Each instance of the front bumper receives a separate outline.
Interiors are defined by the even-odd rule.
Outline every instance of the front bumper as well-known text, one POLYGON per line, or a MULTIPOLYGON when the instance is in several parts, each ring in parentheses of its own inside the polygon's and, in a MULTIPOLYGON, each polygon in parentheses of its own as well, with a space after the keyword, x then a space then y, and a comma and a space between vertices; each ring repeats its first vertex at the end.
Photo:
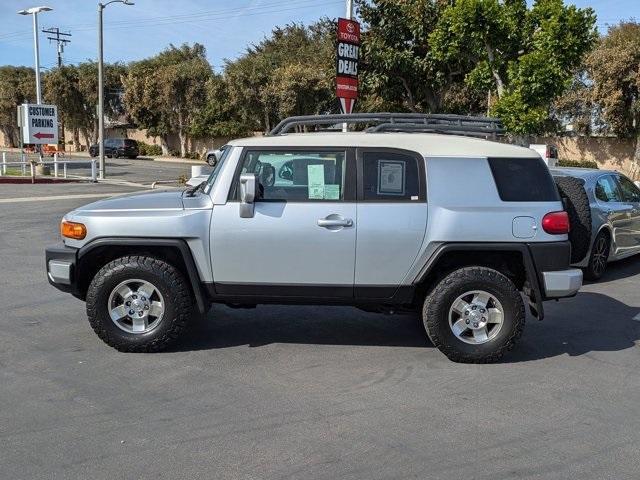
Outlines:
POLYGON ((47 247, 45 251, 47 276, 50 284, 62 291, 76 295, 77 291, 76 273, 77 255, 78 249, 67 246, 63 244, 47 247))
POLYGON ((565 270, 542 272, 543 282, 546 298, 558 298, 575 296, 582 285, 583 275, 582 271, 579 269, 569 269, 565 270))

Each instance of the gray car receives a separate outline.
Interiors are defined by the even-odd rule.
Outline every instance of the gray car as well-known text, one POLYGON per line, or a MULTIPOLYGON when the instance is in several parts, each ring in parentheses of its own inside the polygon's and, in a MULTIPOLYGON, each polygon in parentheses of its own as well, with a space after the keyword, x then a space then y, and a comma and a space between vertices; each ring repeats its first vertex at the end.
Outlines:
POLYGON ((588 254, 576 265, 584 269, 585 278, 596 280, 602 277, 606 269, 608 262, 625 258, 640 252, 640 189, 628 178, 618 172, 605 170, 576 168, 560 168, 551 170, 553 177, 568 176, 582 180, 590 205, 592 222, 591 227, 591 243, 588 254))

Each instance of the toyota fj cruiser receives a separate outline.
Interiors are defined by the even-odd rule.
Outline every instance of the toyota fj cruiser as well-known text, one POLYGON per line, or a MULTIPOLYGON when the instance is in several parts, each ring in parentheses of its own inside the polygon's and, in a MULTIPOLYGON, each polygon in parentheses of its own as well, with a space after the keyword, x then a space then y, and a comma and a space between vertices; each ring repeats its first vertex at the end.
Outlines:
POLYGON ((135 194, 95 202, 68 213, 60 224, 64 244, 46 249, 46 267, 50 284, 85 301, 89 322, 101 340, 121 351, 156 351, 170 346, 187 327, 194 308, 204 315, 213 302, 241 308, 270 303, 285 304, 349 305, 389 313, 409 310, 420 312, 429 339, 452 361, 487 362, 498 360, 520 338, 525 322, 525 300, 535 318, 543 319, 543 300, 574 296, 582 284, 582 271, 570 268, 569 219, 552 178, 540 155, 529 149, 472 137, 493 137, 502 131, 496 119, 418 114, 358 114, 296 117, 285 120, 267 136, 231 141, 207 181, 188 190, 135 194), (341 122, 349 122, 352 131, 340 133, 341 122))

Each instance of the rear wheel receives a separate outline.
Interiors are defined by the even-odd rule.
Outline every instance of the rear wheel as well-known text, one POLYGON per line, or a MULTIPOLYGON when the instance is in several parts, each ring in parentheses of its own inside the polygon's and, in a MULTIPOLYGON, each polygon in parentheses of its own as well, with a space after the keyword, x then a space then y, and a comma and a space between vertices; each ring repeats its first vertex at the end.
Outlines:
POLYGON ((207 156, 207 164, 213 167, 216 165, 217 161, 217 159, 215 155, 211 155, 207 156))
POLYGON ((120 156, 119 152, 117 151, 119 150, 115 150, 113 154, 113 158, 118 159, 120 156))
POLYGON ((584 277, 589 280, 599 280, 604 274, 606 270, 610 251, 610 239, 609 234, 605 231, 601 231, 596 237, 590 254, 588 266, 584 270, 584 277))
POLYGON ((467 267, 452 272, 439 282, 426 297, 423 309, 423 321, 428 335, 433 344, 452 361, 467 363, 488 363, 497 361, 513 346, 522 333, 525 322, 524 303, 513 282, 496 270, 483 267, 467 267))
POLYGON ((143 256, 130 256, 116 259, 106 265, 95 275, 88 289, 86 301, 89 322, 96 333, 103 341, 117 350, 129 352, 151 352, 165 349, 174 343, 186 327, 192 313, 192 301, 186 281, 180 272, 171 265, 159 259, 143 256))

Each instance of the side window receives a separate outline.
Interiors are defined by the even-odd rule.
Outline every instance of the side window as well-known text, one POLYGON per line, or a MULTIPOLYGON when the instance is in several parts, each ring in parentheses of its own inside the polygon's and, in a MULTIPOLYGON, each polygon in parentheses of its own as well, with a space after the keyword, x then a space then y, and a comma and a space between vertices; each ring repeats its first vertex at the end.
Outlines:
POLYGON ((362 161, 362 201, 421 201, 420 190, 420 171, 417 158, 411 155, 380 151, 363 152, 362 161))
POLYGON ((245 155, 241 173, 256 173, 263 191, 261 200, 274 201, 308 202, 323 201, 340 201, 344 199, 345 176, 346 170, 345 151, 261 151, 250 151, 245 155))
POLYGON ((623 201, 628 202, 640 202, 640 191, 636 185, 627 178, 623 176, 619 176, 618 179, 620 187, 622 193, 622 197, 623 201))
POLYGON ((608 175, 603 177, 602 177, 597 181, 595 189, 595 194, 597 199, 603 202, 617 202, 621 201, 621 197, 618 190, 616 182, 613 176, 608 175))

